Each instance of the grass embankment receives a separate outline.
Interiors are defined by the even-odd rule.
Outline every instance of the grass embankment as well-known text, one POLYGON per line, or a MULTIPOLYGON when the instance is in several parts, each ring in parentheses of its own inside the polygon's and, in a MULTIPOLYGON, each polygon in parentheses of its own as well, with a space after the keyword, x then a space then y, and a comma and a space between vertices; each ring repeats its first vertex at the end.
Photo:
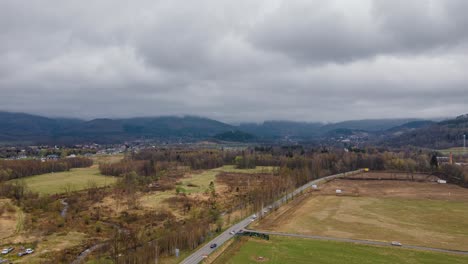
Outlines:
POLYGON ((27 177, 18 180, 24 181, 29 189, 34 192, 37 192, 42 195, 66 193, 68 191, 77 191, 89 188, 91 183, 95 183, 99 187, 110 185, 116 183, 116 178, 114 177, 101 175, 97 165, 94 165, 88 168, 78 168, 63 172, 50 173, 27 177))
POLYGON ((251 238, 243 238, 236 242, 221 256, 213 263, 217 264, 258 263, 262 262, 275 264, 289 263, 322 263, 326 264, 343 263, 351 264, 402 263, 408 263, 415 264, 419 263, 430 264, 440 264, 445 263, 449 264, 468 263, 468 256, 461 256, 448 254, 402 249, 403 248, 380 247, 338 242, 313 240, 296 238, 271 236, 269 241, 251 238))
POLYGON ((398 241, 407 244, 449 249, 468 250, 468 203, 461 201, 421 200, 394 198, 354 197, 315 196, 287 205, 263 220, 256 229, 270 230, 289 233, 295 233, 371 240, 390 241, 398 241))

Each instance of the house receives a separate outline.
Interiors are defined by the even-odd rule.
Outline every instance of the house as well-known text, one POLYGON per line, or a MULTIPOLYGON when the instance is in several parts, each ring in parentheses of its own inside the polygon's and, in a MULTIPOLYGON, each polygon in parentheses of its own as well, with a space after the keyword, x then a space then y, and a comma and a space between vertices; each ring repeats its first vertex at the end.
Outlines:
POLYGON ((47 160, 58 160, 59 158, 59 156, 55 154, 50 154, 52 155, 48 155, 46 156, 47 160))

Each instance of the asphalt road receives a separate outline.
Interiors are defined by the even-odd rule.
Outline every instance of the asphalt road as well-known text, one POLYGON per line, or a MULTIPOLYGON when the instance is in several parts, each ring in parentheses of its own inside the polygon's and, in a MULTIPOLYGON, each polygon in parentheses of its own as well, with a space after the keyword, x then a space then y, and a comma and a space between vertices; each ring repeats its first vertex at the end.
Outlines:
MULTIPOLYGON (((192 254, 182 261, 181 264, 196 264, 200 262, 204 259, 204 256, 208 256, 220 246, 234 236, 228 233, 234 230, 236 232, 241 229, 245 229, 252 222, 253 214, 240 222, 232 226, 192 254), (211 245, 215 243, 217 244, 217 248, 210 248, 210 244, 211 245)), ((272 204, 264 208, 266 209, 271 207, 273 208, 278 207, 285 203, 289 199, 299 194, 307 189, 312 187, 312 185, 317 184, 323 181, 326 181, 345 176, 358 173, 364 170, 355 170, 357 171, 348 172, 329 176, 318 179, 310 182, 298 188, 292 192, 284 196, 272 204)), ((257 213, 258 216, 261 212, 257 213)))
POLYGON ((394 246, 389 242, 376 241, 351 239, 330 237, 309 235, 296 234, 276 232, 264 231, 260 231, 252 230, 248 229, 249 232, 253 232, 255 233, 272 235, 281 236, 293 237, 310 239, 331 241, 346 242, 369 245, 386 246, 402 248, 421 250, 428 251, 447 253, 464 255, 468 255, 468 251, 463 251, 443 249, 417 246, 408 245, 394 246))

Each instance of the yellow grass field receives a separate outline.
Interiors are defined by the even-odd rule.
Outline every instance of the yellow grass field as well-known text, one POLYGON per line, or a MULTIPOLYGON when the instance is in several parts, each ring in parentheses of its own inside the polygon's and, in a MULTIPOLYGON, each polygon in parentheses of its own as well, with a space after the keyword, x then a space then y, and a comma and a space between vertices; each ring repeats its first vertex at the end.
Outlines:
POLYGON ((260 222, 256 229, 284 232, 347 238, 364 239, 384 241, 398 241, 407 244, 449 249, 468 250, 468 190, 454 185, 439 185, 432 183, 411 183, 395 181, 374 181, 360 188, 358 181, 350 181, 346 183, 342 180, 330 183, 341 188, 345 191, 349 190, 360 195, 338 196, 329 193, 323 194, 326 190, 315 192, 308 196, 300 198, 281 208, 260 222), (429 187, 438 194, 428 198, 423 198, 429 187), (398 192, 400 183, 405 192, 398 192), (378 188, 384 190, 380 196, 378 188), (370 188, 367 196, 365 188, 370 188))

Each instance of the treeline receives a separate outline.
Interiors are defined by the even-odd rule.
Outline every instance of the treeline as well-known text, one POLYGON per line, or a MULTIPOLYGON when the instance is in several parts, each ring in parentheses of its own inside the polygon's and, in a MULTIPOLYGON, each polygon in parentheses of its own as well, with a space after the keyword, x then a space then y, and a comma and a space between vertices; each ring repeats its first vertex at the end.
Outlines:
POLYGON ((219 167, 223 165, 227 162, 232 162, 233 157, 234 153, 229 151, 215 150, 195 150, 173 149, 158 149, 154 150, 150 149, 148 150, 144 150, 136 154, 132 154, 131 159, 136 160, 147 160, 157 162, 165 161, 168 162, 175 162, 181 165, 188 166, 192 169, 196 170, 201 169, 210 169, 219 167))
POLYGON ((161 150, 144 150, 138 153, 134 153, 130 156, 116 163, 101 163, 99 167, 101 174, 112 176, 122 176, 129 173, 134 172, 141 176, 155 176, 162 172, 167 171, 169 168, 179 166, 186 166, 193 170, 217 168, 226 164, 232 164, 235 154, 226 151, 210 150, 182 150, 165 149, 161 150))
POLYGON ((156 176, 161 173, 177 165, 177 163, 164 161, 160 162, 156 162, 153 160, 138 160, 124 159, 120 161, 113 163, 100 163, 99 167, 101 174, 111 176, 123 176, 129 174, 133 172, 141 176, 156 176))
POLYGON ((91 159, 79 157, 74 158, 70 158, 53 161, 27 160, 0 160, 0 181, 3 181, 20 178, 47 173, 56 172, 67 171, 73 168, 79 168, 92 166, 93 162, 91 159))
POLYGON ((171 166, 187 166, 194 170, 215 168, 225 165, 234 165, 240 169, 254 168, 258 166, 286 167, 292 169, 299 169, 306 168, 317 176, 323 172, 327 174, 337 173, 362 168, 369 168, 373 170, 387 170, 410 171, 427 172, 431 170, 430 162, 431 154, 426 152, 415 152, 411 151, 399 152, 382 151, 377 149, 370 149, 360 152, 347 152, 343 150, 310 150, 306 151, 302 148, 286 148, 261 148, 241 150, 183 150, 171 149, 145 150, 130 156, 118 163, 100 165, 101 173, 105 175, 120 176, 133 171, 142 176, 150 176, 171 166))

